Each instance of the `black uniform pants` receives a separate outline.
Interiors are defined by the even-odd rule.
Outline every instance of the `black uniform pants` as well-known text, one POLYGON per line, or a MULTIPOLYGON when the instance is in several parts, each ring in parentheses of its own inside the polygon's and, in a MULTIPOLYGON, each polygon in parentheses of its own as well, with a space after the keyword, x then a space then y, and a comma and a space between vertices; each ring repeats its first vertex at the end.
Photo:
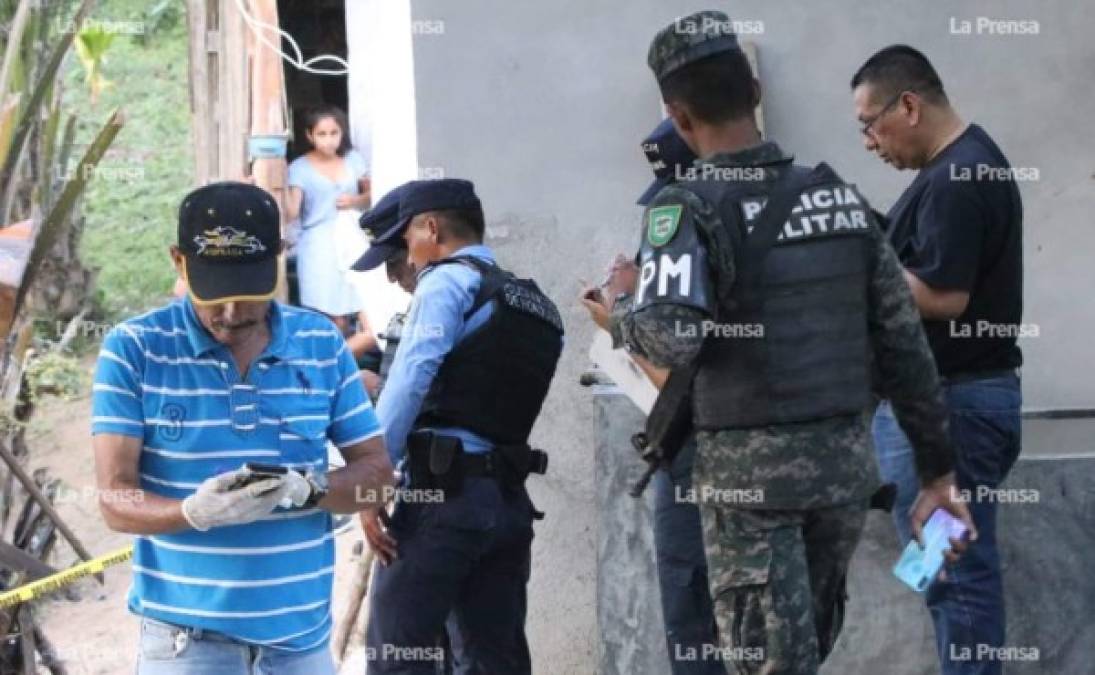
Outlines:
POLYGON ((502 674, 522 675, 531 673, 530 656, 524 629, 527 607, 527 584, 530 574, 533 507, 524 488, 501 488, 495 479, 487 477, 468 477, 460 494, 438 503, 400 503, 392 517, 391 533, 398 543, 398 558, 387 566, 377 565, 370 592, 370 610, 366 641, 369 673, 436 673, 446 658, 438 641, 446 628, 452 651, 453 672, 459 675, 502 674))
POLYGON ((708 579, 702 528, 699 509, 690 499, 691 477, 696 447, 694 437, 686 443, 668 470, 662 469, 654 476, 654 539, 662 609, 671 671, 672 675, 724 675, 726 671, 717 654, 718 638, 708 579))

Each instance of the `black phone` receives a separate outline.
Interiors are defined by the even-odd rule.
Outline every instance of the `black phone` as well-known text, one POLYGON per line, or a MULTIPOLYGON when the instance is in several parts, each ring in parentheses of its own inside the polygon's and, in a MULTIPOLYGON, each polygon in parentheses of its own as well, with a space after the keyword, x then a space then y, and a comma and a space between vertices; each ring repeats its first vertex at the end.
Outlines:
POLYGON ((283 466, 271 464, 249 462, 244 464, 243 468, 248 470, 249 474, 243 477, 234 483, 230 489, 235 490, 265 479, 273 477, 281 477, 288 473, 288 468, 283 466))
POLYGON ((585 294, 585 299, 590 300, 595 302, 604 303, 604 297, 601 288, 597 287, 588 290, 585 294))

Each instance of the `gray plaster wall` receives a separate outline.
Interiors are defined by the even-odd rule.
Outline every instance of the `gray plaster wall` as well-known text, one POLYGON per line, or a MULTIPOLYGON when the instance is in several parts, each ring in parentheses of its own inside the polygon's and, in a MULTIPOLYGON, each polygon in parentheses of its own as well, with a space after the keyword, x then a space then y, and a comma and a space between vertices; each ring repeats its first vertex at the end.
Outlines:
MULTIPOLYGON (((632 203, 650 177, 637 143, 661 118, 660 100, 644 59, 651 35, 677 16, 702 8, 719 7, 736 19, 763 22, 764 32, 755 36, 768 133, 805 162, 825 160, 861 187, 878 208, 887 208, 913 176, 890 169, 862 150, 847 85, 854 70, 876 49, 894 42, 908 42, 924 50, 935 63, 958 110, 993 134, 1015 167, 1037 167, 1042 180, 1021 186, 1026 208, 1026 321, 1039 325, 1039 338, 1025 340, 1024 388, 1028 404, 1037 407, 1095 407, 1087 342, 1095 319, 1087 293, 1095 284, 1095 268, 1088 264, 1095 156, 1088 118, 1095 105, 1094 11, 1089 0, 923 2, 878 0, 696 2, 692 0, 557 0, 550 2, 483 0, 413 0, 414 42, 419 164, 425 174, 467 177, 475 181, 486 208, 489 240, 507 266, 537 278, 559 304, 568 327, 568 347, 534 439, 553 452, 550 476, 532 481, 531 491, 549 516, 538 526, 528 625, 537 673, 590 673, 600 661, 595 612, 597 503, 593 479, 596 418, 590 394, 577 385, 593 330, 575 301, 579 276, 595 280, 612 254, 636 248, 640 210, 632 203), (1038 20, 1038 36, 952 35, 949 21, 982 17, 1038 20)), ((1027 434, 1028 453, 1066 454, 1089 450, 1090 444, 1049 447, 1027 434)), ((1083 441, 1088 433, 1062 431, 1069 423, 1055 421, 1052 438, 1083 441)))
MULTIPOLYGON (((998 495, 1011 502, 998 505, 998 533, 1008 611, 1005 672, 1011 675, 1085 675, 1090 672, 1095 626, 1089 619, 1095 612, 1095 583, 1088 571, 1095 545, 1095 457, 1053 459, 1023 458, 1015 465, 998 495)), ((615 387, 598 387, 594 400, 597 412, 596 499, 599 515, 597 612, 603 649, 598 672, 602 675, 658 675, 668 672, 653 560, 651 493, 638 502, 625 493, 642 472, 627 441, 644 417, 615 387)), ((934 634, 922 596, 902 585, 891 572, 901 550, 890 514, 872 510, 849 572, 846 622, 837 644, 822 670, 822 675, 931 675, 938 672, 934 634)))

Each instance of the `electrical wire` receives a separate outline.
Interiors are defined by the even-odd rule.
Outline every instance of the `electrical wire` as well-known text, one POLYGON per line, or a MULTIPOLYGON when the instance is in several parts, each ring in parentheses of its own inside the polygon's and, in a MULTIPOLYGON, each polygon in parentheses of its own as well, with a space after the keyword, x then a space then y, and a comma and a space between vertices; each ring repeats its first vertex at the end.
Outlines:
POLYGON ((346 60, 336 55, 330 54, 319 55, 304 61, 302 52, 296 40, 279 26, 268 24, 253 17, 244 5, 244 0, 235 0, 236 5, 244 20, 255 35, 258 41, 280 55, 283 60, 301 71, 319 75, 348 75, 350 66, 346 60), (264 35, 262 31, 273 31, 286 41, 294 53, 295 57, 285 53, 278 45, 273 43, 264 35), (318 68, 313 65, 325 62, 332 62, 339 66, 338 70, 330 68, 318 68))

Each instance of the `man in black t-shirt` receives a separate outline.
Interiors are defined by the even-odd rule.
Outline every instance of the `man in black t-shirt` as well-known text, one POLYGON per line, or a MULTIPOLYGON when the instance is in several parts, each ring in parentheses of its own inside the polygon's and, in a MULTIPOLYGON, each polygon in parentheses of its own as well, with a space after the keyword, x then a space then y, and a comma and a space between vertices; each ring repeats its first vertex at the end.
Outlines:
MULTIPOLYGON (((950 105, 938 75, 921 52, 899 44, 879 51, 858 70, 851 84, 865 147, 895 168, 920 171, 888 213, 888 232, 918 306, 943 383, 957 455, 957 484, 969 504, 979 536, 957 563, 947 566, 947 580, 935 582, 926 592, 944 675, 997 674, 1002 671, 998 656, 1005 639, 1005 611, 995 532, 997 489, 1019 454, 1021 393, 1017 369, 1023 360, 1015 338, 1030 331, 1022 324, 1022 206, 1013 168, 982 127, 964 122, 950 105)), ((906 514, 917 492, 911 448, 885 400, 876 411, 873 432, 883 479, 899 485, 895 518, 902 546, 910 539, 906 514)))

